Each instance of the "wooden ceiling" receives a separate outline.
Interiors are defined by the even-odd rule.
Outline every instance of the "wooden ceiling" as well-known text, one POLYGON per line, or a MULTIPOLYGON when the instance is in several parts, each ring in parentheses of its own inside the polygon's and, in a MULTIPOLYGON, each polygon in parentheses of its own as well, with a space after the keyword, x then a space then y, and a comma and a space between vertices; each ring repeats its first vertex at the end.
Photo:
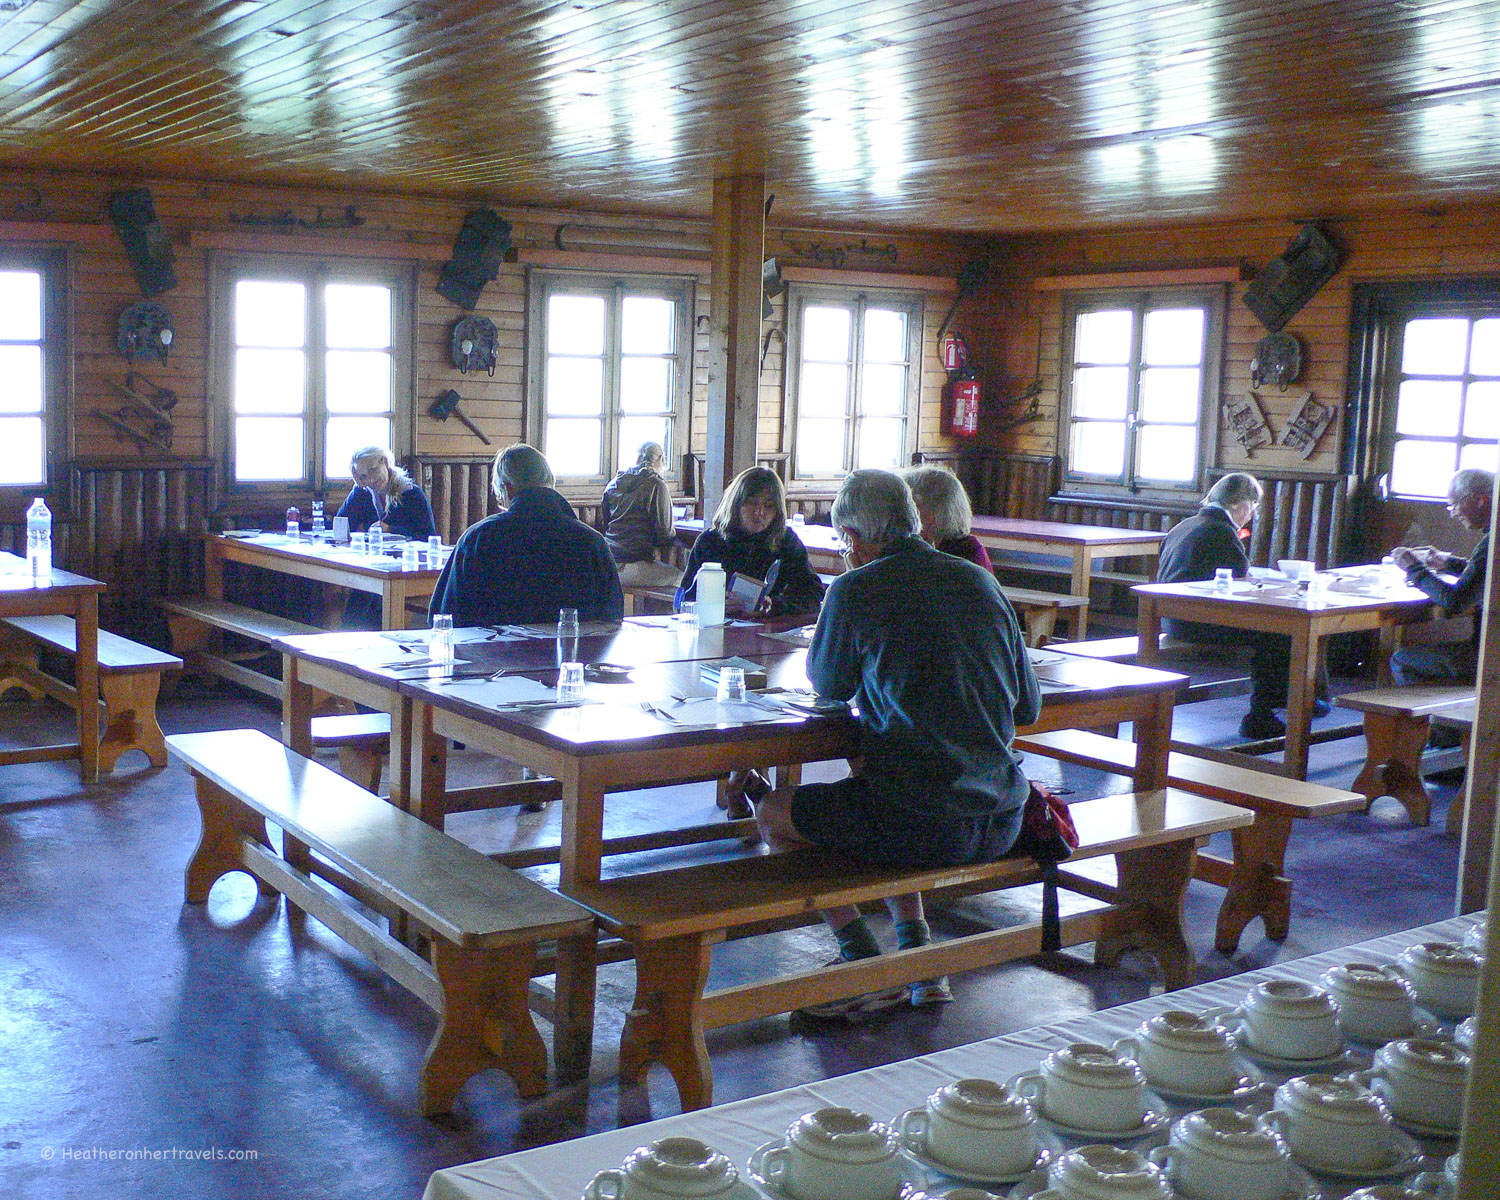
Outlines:
POLYGON ((0 0, 0 163, 421 193, 645 213, 706 215, 715 172, 765 171, 779 222, 1007 233, 1233 217, 1335 216, 1355 209, 1500 196, 1500 0, 571 0, 0 0))

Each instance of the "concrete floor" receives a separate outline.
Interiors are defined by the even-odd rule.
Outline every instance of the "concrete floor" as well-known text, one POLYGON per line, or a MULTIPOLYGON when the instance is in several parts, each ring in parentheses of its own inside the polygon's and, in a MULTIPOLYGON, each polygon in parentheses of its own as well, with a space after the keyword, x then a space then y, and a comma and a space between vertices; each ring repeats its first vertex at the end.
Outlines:
MULTIPOLYGON (((433 1169, 674 1113, 678 1104, 669 1080, 657 1071, 646 1087, 620 1087, 613 1076, 619 1023, 634 986, 629 964, 607 968, 601 982, 592 1080, 522 1104, 498 1071, 469 1082, 452 1117, 429 1122, 413 1112, 415 1080, 435 1017, 315 921, 294 935, 279 906, 260 901, 243 874, 221 880, 206 907, 183 906, 181 873, 199 832, 196 807, 184 772, 144 770, 134 755, 106 782, 80 790, 74 769, 62 764, 0 768, 0 1198, 417 1198, 433 1169)), ((783 1016, 710 1033, 718 1101, 733 1100, 1103 1008, 1146 995, 1153 987, 1144 963, 1095 971, 1084 948, 955 979, 956 1003, 856 1028, 813 1027, 783 1016)), ((1441 832, 1449 786, 1428 829, 1412 829, 1392 800, 1381 801, 1371 814, 1297 825, 1288 862, 1297 887, 1291 938, 1274 945, 1254 923, 1233 959, 1212 951, 1212 926, 1221 891, 1194 883, 1186 910, 1202 978, 1219 977, 1451 915, 1458 843, 1441 832)), ((230 688, 207 693, 184 688, 161 712, 167 732, 248 726, 275 732, 276 713, 230 688)), ((816 965, 832 955, 831 939, 816 929, 735 943, 716 952, 716 981, 755 976, 769 964, 816 965)), ((610 832, 713 818, 711 790, 703 786, 611 797, 610 832)), ((558 814, 505 813, 455 817, 450 831, 486 851, 554 837, 558 814)), ((4 745, 37 744, 64 736, 67 715, 59 708, 6 701, 0 709, 4 745)), ((1243 700, 1178 709, 1178 737, 1222 742, 1232 734, 1243 700)), ((1357 769, 1364 742, 1354 739, 1314 747, 1314 779, 1347 785, 1357 769)), ((1124 780, 1037 763, 1037 776, 1083 795, 1124 790, 1124 780)), ((1032 888, 984 903, 985 915, 1027 919, 1040 907, 1032 888)), ((973 915, 970 901, 935 922, 938 932, 973 915)))

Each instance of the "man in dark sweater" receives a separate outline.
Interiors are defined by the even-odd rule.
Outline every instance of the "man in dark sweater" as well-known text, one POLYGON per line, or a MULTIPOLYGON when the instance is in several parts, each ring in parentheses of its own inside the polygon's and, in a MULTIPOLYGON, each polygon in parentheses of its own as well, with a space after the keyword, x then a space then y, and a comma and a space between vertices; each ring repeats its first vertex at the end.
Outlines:
POLYGON ((459 540, 438 581, 429 611, 452 614, 455 626, 556 622, 560 608, 577 608, 581 620, 622 620, 623 594, 617 571, 603 536, 576 519, 571 506, 553 487, 554 475, 541 453, 527 444, 513 444, 495 459, 491 486, 506 509, 471 526, 459 540))
POLYGON ((1483 531, 1478 543, 1467 558, 1429 547, 1396 547, 1391 554, 1394 562, 1406 572, 1407 583, 1425 593, 1449 616, 1475 609, 1474 637, 1464 642, 1405 646, 1393 653, 1389 664, 1394 681, 1402 685, 1473 682, 1475 676, 1480 612, 1484 595, 1495 475, 1486 470, 1469 468, 1458 471, 1450 481, 1448 511, 1469 529, 1483 531), (1458 575, 1451 584, 1436 574, 1440 571, 1458 575))
MULTIPOLYGON (((1262 498, 1262 485, 1251 475, 1238 472, 1220 477, 1205 496, 1196 515, 1175 525, 1163 540, 1158 559, 1157 583, 1178 583, 1213 580, 1218 569, 1229 568, 1237 579, 1247 577, 1250 562, 1239 533, 1253 517, 1262 498)), ((1290 668, 1290 638, 1281 634, 1170 620, 1162 622, 1165 635, 1182 641, 1249 646, 1252 650, 1250 709, 1239 726, 1242 737, 1261 739, 1285 736, 1285 725, 1273 710, 1286 706, 1290 668)), ((1313 706, 1314 715, 1327 715, 1330 703, 1320 696, 1313 706)), ((1326 683, 1320 681, 1319 693, 1326 693, 1326 683)))
MULTIPOLYGON (((847 476, 832 507, 832 523, 847 541, 850 570, 830 584, 807 658, 807 673, 822 698, 858 701, 862 753, 848 779, 772 791, 756 810, 765 840, 775 849, 812 844, 837 849, 859 862, 917 866, 989 861, 1006 855, 1017 838, 1029 786, 1012 745, 1016 727, 1037 720, 1041 698, 1016 615, 990 572, 928 546, 919 536, 920 519, 906 482, 888 472, 862 469, 847 476)), ((874 956, 880 947, 853 906, 822 914, 837 936, 843 960, 874 956)), ((920 893, 889 900, 900 948, 926 944, 929 936, 920 893)), ((803 1010, 824 1017, 861 1016, 906 1000, 907 988, 894 989, 803 1010)), ((944 979, 911 985, 911 1003, 928 1004, 952 998, 944 979)))

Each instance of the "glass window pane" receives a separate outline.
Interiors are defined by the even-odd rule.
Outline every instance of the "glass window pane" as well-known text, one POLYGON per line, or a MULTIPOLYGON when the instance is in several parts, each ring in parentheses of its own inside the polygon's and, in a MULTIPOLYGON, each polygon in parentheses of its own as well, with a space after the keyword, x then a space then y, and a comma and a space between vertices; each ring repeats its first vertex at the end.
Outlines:
POLYGON ((41 417, 0 417, 0 442, 5 448, 5 453, 0 455, 0 485, 39 484, 45 482, 44 422, 41 417))
POLYGON ((1460 453, 1459 468, 1478 468, 1494 473, 1500 470, 1500 446, 1493 442, 1477 442, 1464 445, 1460 453))
POLYGON ((845 422, 841 420, 805 418, 799 421, 796 447, 797 469, 800 474, 832 474, 844 471, 844 450, 845 422))
POLYGON ((546 456, 556 476, 595 476, 601 474, 602 423, 599 420, 548 419, 546 423, 546 456))
POLYGON ((41 276, 39 272, 23 271, 0 271, 0 340, 37 341, 41 339, 41 276))
POLYGON ((1125 417, 1128 382, 1128 369, 1124 367, 1086 367, 1075 369, 1073 375, 1073 412, 1076 417, 1121 418, 1125 417))
POLYGON ((1193 480, 1196 469, 1196 427, 1189 425, 1155 425, 1142 427, 1137 434, 1137 477, 1159 481, 1184 482, 1193 480))
POLYGON ((860 407, 863 413, 874 415, 895 415, 905 413, 907 367, 903 364, 873 364, 865 366, 860 407))
POLYGON ((855 465, 859 468, 880 468, 894 470, 902 465, 903 420, 887 418, 867 418, 860 423, 855 465))
POLYGON ((1466 437, 1489 439, 1500 438, 1500 382, 1477 382, 1469 385, 1465 396, 1463 432, 1466 437))
POLYGON ((1500 376, 1500 318, 1487 318, 1474 322, 1468 371, 1477 375, 1500 376))
POLYGON ((328 352, 325 357, 326 371, 325 386, 328 410, 332 412, 387 412, 391 410, 392 366, 391 355, 382 351, 360 351, 343 350, 328 352))
POLYGON ((325 342, 328 347, 385 349, 392 345, 391 288, 379 285, 329 284, 324 290, 325 316, 325 342))
POLYGON ((0 412, 23 413, 41 413, 43 405, 43 355, 40 345, 0 345, 0 380, 4 381, 0 389, 0 412))
POLYGON ((603 360, 596 358, 574 358, 552 357, 547 359, 545 401, 548 414, 588 415, 596 416, 602 412, 603 374, 603 360))
POLYGON ((1109 364, 1129 363, 1134 315, 1128 310, 1080 313, 1076 321, 1074 361, 1080 363, 1109 364))
POLYGON ((621 349, 624 354, 666 355, 673 353, 676 318, 676 306, 673 301, 655 297, 625 296, 622 307, 622 336, 621 349))
POLYGON ((622 467, 633 465, 640 446, 647 441, 655 442, 662 446, 667 455, 670 465, 672 453, 669 436, 669 418, 657 416, 631 416, 621 418, 618 425, 617 464, 622 467))
POLYGON ((1398 393, 1397 422, 1397 434, 1417 434, 1438 437, 1454 437, 1458 435, 1460 402, 1463 390, 1459 381, 1404 380, 1400 385, 1398 393))
POLYGON ((238 346, 301 347, 305 344, 306 328, 305 310, 306 288, 302 283, 250 280, 240 280, 235 286, 235 339, 238 346))
POLYGON ((360 416, 356 417, 332 417, 327 421, 325 437, 325 460, 329 478, 349 479, 351 475, 349 468, 353 452, 366 446, 375 445, 391 448, 391 420, 385 417, 360 416))
POLYGON ((237 479, 253 481, 300 480, 305 476, 304 427, 301 418, 265 417, 237 417, 235 423, 235 471, 237 479))
POLYGON ((865 311, 864 326, 864 358, 865 362, 904 363, 907 359, 907 315, 903 311, 870 308, 865 311))
POLYGON ((1401 371, 1409 374, 1456 375, 1464 373, 1469 334, 1469 322, 1464 318, 1436 318, 1414 320, 1406 323, 1401 371))
POLYGON ((1122 476, 1124 471, 1125 426, 1123 422, 1078 422, 1072 426, 1070 457, 1071 469, 1076 472, 1114 476, 1122 476))
POLYGON ((1155 366, 1170 365, 1198 365, 1202 361, 1205 315, 1203 310, 1198 308, 1152 310, 1145 315, 1143 330, 1143 362, 1155 366))
POLYGON ((1401 439, 1395 443, 1392 462, 1391 487, 1396 494, 1408 496, 1446 497, 1449 481, 1455 469, 1455 446, 1452 442, 1401 439))
POLYGON ((1140 417, 1144 421, 1196 424, 1198 418, 1201 374, 1197 368, 1157 368, 1144 369, 1141 374, 1140 395, 1140 417))
POLYGON ((239 413, 299 413, 304 410, 305 398, 304 353, 299 350, 239 349, 235 356, 234 408, 239 413))
POLYGON ((604 351, 605 331, 605 302, 604 297, 560 294, 549 297, 547 316, 547 349, 550 354, 602 355, 604 351))
POLYGON ((840 364, 803 362, 797 401, 801 415, 811 417, 844 417, 848 411, 849 367, 840 364))
POLYGON ((804 361, 847 362, 851 356, 851 342, 852 312, 847 308, 813 305, 807 305, 803 311, 801 356, 804 361))
POLYGON ((620 402, 622 412, 651 413, 669 412, 672 407, 672 377, 674 364, 670 359, 638 357, 623 359, 621 363, 620 402))

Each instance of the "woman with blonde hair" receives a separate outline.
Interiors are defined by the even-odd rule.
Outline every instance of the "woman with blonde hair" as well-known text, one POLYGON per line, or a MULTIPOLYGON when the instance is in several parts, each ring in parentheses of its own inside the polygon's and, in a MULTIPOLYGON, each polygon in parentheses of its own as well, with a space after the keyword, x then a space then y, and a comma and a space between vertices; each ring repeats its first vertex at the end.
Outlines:
POLYGON ((407 472, 397 465, 391 450, 377 445, 369 445, 356 450, 351 457, 351 475, 355 484, 336 515, 348 518, 351 532, 365 532, 378 525, 382 532, 424 542, 437 531, 429 500, 407 472))
POLYGON ((966 493, 960 481, 949 471, 935 465, 922 465, 907 469, 902 474, 910 489, 921 519, 921 537, 938 550, 975 563, 988 571, 993 569, 987 550, 972 534, 972 510, 966 493))

